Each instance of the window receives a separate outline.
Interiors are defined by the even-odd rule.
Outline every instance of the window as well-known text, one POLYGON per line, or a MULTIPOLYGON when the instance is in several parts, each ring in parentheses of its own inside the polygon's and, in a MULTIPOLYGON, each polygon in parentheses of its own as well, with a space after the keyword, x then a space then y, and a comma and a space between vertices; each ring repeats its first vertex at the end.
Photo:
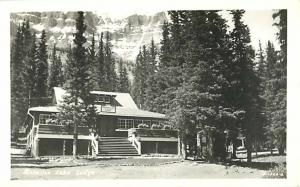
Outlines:
POLYGON ((57 125, 56 119, 55 115, 51 114, 40 114, 39 117, 39 124, 55 125, 57 125))
POLYGON ((126 129, 125 120, 126 119, 118 119, 118 129, 126 129))
POLYGON ((104 96, 99 96, 98 98, 98 102, 104 102, 104 96))
POLYGON ((126 129, 126 130, 134 127, 133 119, 118 119, 118 129, 126 129))
POLYGON ((103 102, 107 103, 110 103, 110 97, 109 96, 105 96, 105 101, 103 102))
POLYGON ((134 124, 132 119, 128 119, 127 121, 126 119, 126 125, 127 129, 134 128, 134 124))
POLYGON ((111 101, 110 96, 108 96, 100 95, 99 97, 98 95, 97 102, 100 103, 110 103, 110 99, 111 101))

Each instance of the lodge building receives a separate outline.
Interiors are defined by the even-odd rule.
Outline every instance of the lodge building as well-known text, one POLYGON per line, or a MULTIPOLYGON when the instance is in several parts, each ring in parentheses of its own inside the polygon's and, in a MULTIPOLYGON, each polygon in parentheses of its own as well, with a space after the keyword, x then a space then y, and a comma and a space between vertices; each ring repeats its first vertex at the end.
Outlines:
MULTIPOLYGON (((144 154, 151 154, 155 153, 162 154, 178 154, 178 131, 166 128, 170 126, 165 125, 166 119, 164 114, 141 110, 136 105, 129 93, 108 92, 98 91, 90 91, 95 97, 95 104, 97 115, 93 130, 87 126, 79 125, 77 129, 78 135, 77 151, 79 155, 110 156, 136 156, 144 154)), ((63 98, 67 93, 62 88, 54 87, 53 102, 51 106, 42 106, 29 108, 27 117, 25 123, 27 139, 27 150, 33 157, 60 155, 72 155, 74 131, 72 127, 63 126, 57 123, 55 119, 56 115, 59 111, 58 106, 62 104, 63 98)))

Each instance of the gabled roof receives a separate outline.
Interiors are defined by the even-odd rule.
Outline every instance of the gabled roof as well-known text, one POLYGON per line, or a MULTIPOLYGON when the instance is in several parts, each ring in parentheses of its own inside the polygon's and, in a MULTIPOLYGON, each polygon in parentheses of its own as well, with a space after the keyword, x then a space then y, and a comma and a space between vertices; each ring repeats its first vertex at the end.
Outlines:
MULTIPOLYGON (((134 109, 138 109, 137 105, 136 105, 131 96, 129 93, 112 92, 96 91, 91 91, 91 94, 100 95, 109 95, 114 96, 117 102, 121 104, 122 107, 134 109)), ((54 91, 56 103, 58 105, 62 104, 63 100, 63 96, 64 96, 67 94, 65 90, 59 87, 54 87, 54 91)))
POLYGON ((33 107, 28 109, 28 111, 32 111, 45 112, 57 112, 55 113, 59 112, 58 107, 56 106, 40 106, 38 107, 33 107))
MULTIPOLYGON (((122 106, 116 106, 116 112, 101 112, 101 105, 95 105, 97 110, 97 113, 101 115, 117 116, 138 117, 152 118, 165 119, 165 115, 163 114, 138 109, 137 105, 135 103, 129 93, 109 92, 97 91, 93 91, 90 93, 98 95, 109 95, 114 96, 115 100, 122 106)), ((58 107, 58 105, 61 105, 63 101, 63 97, 68 93, 63 89, 58 87, 54 87, 54 95, 56 102, 56 106, 52 106, 36 107, 30 108, 29 111, 51 112, 59 112, 58 107)))

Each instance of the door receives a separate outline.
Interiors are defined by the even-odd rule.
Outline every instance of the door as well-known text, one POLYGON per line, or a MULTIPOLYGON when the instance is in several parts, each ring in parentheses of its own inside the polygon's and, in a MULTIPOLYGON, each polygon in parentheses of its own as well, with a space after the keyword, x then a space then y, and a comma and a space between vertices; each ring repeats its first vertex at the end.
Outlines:
POLYGON ((96 131, 99 136, 100 134, 100 137, 108 137, 115 136, 115 125, 116 127, 115 121, 115 117, 113 116, 101 116, 97 118, 96 131))

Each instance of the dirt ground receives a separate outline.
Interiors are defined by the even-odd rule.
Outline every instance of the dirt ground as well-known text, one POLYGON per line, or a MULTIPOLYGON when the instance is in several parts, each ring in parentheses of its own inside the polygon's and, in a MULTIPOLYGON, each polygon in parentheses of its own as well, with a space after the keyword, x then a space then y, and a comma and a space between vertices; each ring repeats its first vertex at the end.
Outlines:
MULTIPOLYGON (((78 161, 78 165, 70 164, 65 164, 64 167, 57 167, 52 164, 58 161, 53 161, 47 164, 36 166, 25 166, 13 167, 11 171, 11 180, 36 179, 114 179, 177 179, 192 178, 196 179, 215 178, 264 178, 268 170, 272 166, 273 161, 270 166, 270 160, 276 160, 276 163, 285 162, 285 156, 267 156, 252 160, 254 161, 253 167, 244 164, 240 162, 228 164, 226 165, 205 163, 200 161, 181 161, 177 158, 133 158, 108 160, 86 161, 78 161)), ((68 160, 65 159, 59 162, 69 163, 68 160)))

